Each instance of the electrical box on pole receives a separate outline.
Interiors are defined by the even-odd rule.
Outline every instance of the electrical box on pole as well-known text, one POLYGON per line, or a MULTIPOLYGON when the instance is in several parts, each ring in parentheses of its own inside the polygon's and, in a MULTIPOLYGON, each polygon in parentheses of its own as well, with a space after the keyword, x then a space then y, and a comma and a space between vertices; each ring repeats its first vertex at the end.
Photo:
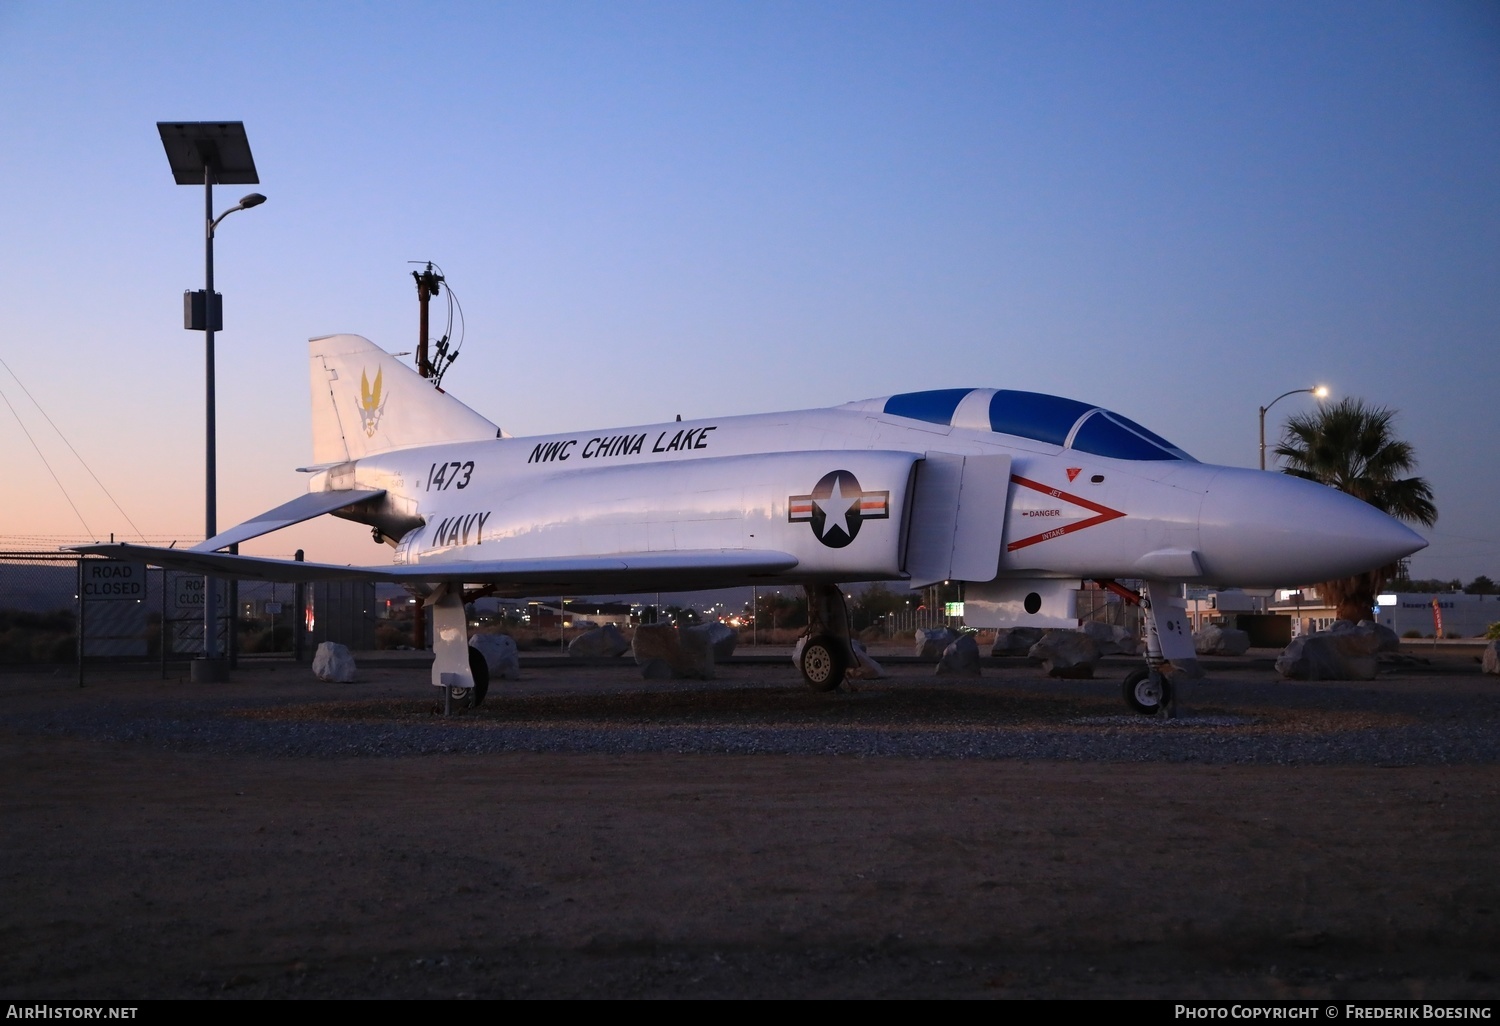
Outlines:
MULTIPOLYGON (((190 290, 184 292, 184 330, 206 331, 210 329, 208 313, 211 304, 204 302, 207 294, 205 290, 190 290)), ((212 296, 211 310, 212 314, 211 329, 216 332, 223 330, 222 306, 222 295, 216 292, 212 296)))

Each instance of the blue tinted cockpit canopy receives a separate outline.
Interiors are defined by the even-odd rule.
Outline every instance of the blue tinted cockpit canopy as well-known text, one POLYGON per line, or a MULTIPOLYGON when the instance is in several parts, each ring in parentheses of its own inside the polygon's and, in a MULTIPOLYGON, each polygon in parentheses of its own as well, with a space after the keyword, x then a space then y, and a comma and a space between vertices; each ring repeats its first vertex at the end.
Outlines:
POLYGON ((989 393, 988 418, 989 430, 1110 458, 1132 460, 1193 460, 1183 449, 1121 415, 1077 400, 1040 393, 1010 390, 946 389, 893 395, 884 401, 883 413, 954 427, 959 405, 976 392, 989 393))

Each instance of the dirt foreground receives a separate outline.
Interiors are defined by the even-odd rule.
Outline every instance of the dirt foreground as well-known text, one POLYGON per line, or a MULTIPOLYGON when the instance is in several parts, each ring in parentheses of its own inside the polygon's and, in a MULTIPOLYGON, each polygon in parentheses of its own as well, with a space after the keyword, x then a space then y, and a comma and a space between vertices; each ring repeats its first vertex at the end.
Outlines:
MULTIPOLYGON (((1201 761, 1113 761, 610 750, 609 735, 661 720, 659 702, 645 718, 628 710, 649 688, 627 668, 533 670, 485 707, 504 720, 507 701, 569 738, 572 750, 404 755, 225 751, 211 741, 214 722, 253 714, 285 718, 289 733, 305 720, 352 715, 372 737, 424 702, 420 671, 376 670, 342 692, 286 665, 242 669, 217 691, 144 672, 108 672, 80 691, 65 675, 0 675, 0 995, 9 1000, 206 997, 833 997, 1494 998, 1500 995, 1500 773, 1495 757, 1322 765, 1201 761), (569 700, 609 691, 608 715, 582 715, 569 700), (110 740, 109 716, 132 721, 130 740, 110 740), (196 717, 209 741, 183 741, 182 721, 196 717), (375 696, 391 708, 336 709, 375 696)), ((1047 683, 1023 667, 960 686, 920 728, 933 738, 1034 729, 992 712, 1017 691, 1078 704, 1073 716, 1039 712, 1052 729, 1113 703, 1115 684, 1047 683)), ((1459 667, 1324 691, 1352 724, 1412 720, 1400 696, 1445 695, 1436 716, 1478 716, 1493 743, 1500 684, 1459 667)), ((1310 699, 1248 663, 1217 673, 1209 731, 1305 730, 1319 713, 1275 706, 1276 695, 1310 699)), ((796 682, 790 667, 730 667, 722 683, 673 685, 695 729, 730 732, 796 682)), ((895 731, 836 704, 786 714, 776 730, 895 731)), ((928 667, 903 667, 873 695, 942 695, 928 667)))

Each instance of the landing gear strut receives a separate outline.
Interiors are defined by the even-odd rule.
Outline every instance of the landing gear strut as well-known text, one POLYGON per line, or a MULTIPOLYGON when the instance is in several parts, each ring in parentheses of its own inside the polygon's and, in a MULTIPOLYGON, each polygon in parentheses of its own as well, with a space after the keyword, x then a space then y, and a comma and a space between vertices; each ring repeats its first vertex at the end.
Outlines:
POLYGON ((455 707, 461 709, 479 705, 483 701, 488 685, 488 665, 482 654, 468 644, 467 621, 461 588, 440 585, 425 597, 425 605, 430 611, 433 627, 433 645, 432 684, 443 688, 444 714, 451 714, 455 707))
POLYGON ((842 590, 837 585, 804 585, 809 617, 808 634, 800 649, 798 666, 805 680, 813 690, 823 692, 836 690, 841 684, 852 662, 852 654, 849 643, 849 627, 847 611, 842 590))

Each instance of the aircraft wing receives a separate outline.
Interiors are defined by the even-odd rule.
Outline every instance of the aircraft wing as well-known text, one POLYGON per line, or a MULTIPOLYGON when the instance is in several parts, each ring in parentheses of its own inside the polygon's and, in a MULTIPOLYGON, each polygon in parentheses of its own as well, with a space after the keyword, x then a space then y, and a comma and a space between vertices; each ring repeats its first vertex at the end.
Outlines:
POLYGON ((121 543, 74 546, 76 552, 221 577, 297 583, 337 580, 361 580, 403 583, 494 583, 519 593, 547 591, 558 587, 577 588, 599 593, 658 589, 691 590, 696 587, 711 587, 725 579, 781 573, 796 567, 799 559, 788 553, 768 550, 728 549, 655 551, 602 555, 377 566, 347 566, 301 562, 188 549, 170 549, 121 543))
POLYGON ((189 551, 211 553, 236 543, 251 539, 312 518, 382 496, 386 490, 345 490, 308 493, 257 516, 192 547, 189 551))

